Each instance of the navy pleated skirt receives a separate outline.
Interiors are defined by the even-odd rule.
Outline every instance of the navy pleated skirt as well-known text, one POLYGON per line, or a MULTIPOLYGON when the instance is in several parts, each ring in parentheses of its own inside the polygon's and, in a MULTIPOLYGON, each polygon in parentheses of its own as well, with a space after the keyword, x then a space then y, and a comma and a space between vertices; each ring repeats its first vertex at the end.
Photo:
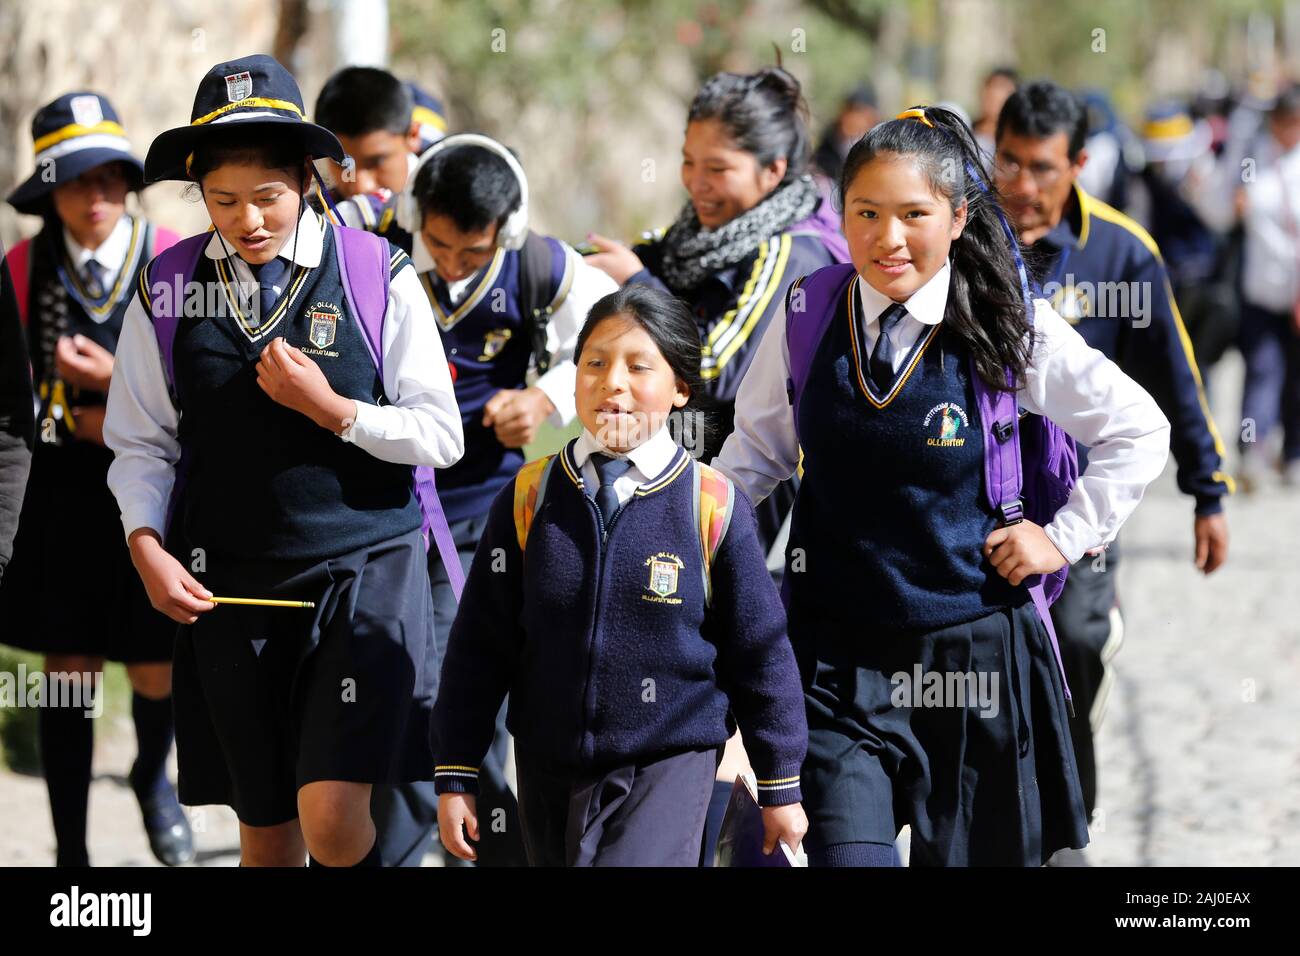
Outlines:
POLYGON ((180 801, 187 805, 228 804, 242 822, 254 826, 272 826, 297 818, 297 791, 307 783, 326 780, 389 784, 432 779, 431 714, 437 679, 431 597, 424 544, 418 530, 319 563, 231 562, 209 556, 209 571, 197 577, 216 595, 314 601, 314 610, 221 605, 179 630, 173 676, 180 801))
POLYGON ((810 735, 802 782, 810 848, 821 849, 837 843, 892 843, 903 825, 911 825, 911 864, 919 866, 1007 865, 1040 866, 1057 849, 1087 845, 1087 820, 1069 732, 1064 688, 1045 629, 1031 601, 966 623, 922 633, 873 630, 867 616, 846 622, 792 607, 789 630, 803 679, 810 735))

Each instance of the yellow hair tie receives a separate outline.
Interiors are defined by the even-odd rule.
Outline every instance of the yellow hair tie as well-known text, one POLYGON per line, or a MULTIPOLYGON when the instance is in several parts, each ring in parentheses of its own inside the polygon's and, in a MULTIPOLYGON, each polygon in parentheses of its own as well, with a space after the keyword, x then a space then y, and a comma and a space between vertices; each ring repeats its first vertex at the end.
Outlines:
POLYGON ((924 109, 918 108, 913 108, 900 113, 894 118, 899 120, 906 119, 917 119, 929 127, 934 128, 934 125, 925 114, 924 109))

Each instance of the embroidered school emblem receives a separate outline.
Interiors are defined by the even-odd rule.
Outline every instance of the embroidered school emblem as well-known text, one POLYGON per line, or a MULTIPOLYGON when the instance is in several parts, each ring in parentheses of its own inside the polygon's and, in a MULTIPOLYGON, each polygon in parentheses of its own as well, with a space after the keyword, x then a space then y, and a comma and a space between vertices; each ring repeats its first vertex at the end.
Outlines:
POLYGON ((680 569, 684 568, 684 562, 675 555, 661 552, 647 559, 645 563, 650 569, 649 591, 661 598, 666 598, 677 592, 680 569))
POLYGON ((959 437, 959 431, 969 425, 967 414, 960 406, 953 403, 940 403, 932 408, 923 419, 923 426, 927 433, 927 445, 933 447, 960 447, 964 445, 965 437, 959 437), (938 435, 932 434, 937 429, 938 435))
POLYGON ((482 353, 479 357, 478 361, 489 361, 495 358, 512 336, 512 330, 508 328, 503 328, 490 331, 486 334, 482 353))
POLYGON ((228 100, 232 103, 239 102, 250 97, 252 93, 252 81, 250 72, 243 72, 224 77, 227 89, 228 100))
POLYGON ((323 303, 313 307, 309 315, 310 321, 309 340, 317 349, 325 349, 334 343, 336 337, 337 323, 340 317, 340 313, 337 308, 327 303, 323 303))
POLYGON ((101 105, 97 96, 91 95, 75 96, 69 101, 75 124, 85 127, 94 127, 103 121, 103 114, 101 105))

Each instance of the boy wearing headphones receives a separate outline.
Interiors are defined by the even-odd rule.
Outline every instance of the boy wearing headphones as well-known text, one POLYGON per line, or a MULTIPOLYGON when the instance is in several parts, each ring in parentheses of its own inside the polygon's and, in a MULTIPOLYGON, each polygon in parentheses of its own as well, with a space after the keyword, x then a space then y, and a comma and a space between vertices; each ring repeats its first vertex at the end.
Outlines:
MULTIPOLYGON (((618 286, 563 241, 528 230, 528 185, 523 170, 507 147, 483 135, 459 134, 445 138, 422 154, 395 205, 395 227, 414 236, 412 261, 430 301, 451 370, 465 434, 465 455, 456 465, 438 472, 438 489, 463 565, 467 571, 484 530, 491 502, 525 462, 524 447, 534 441, 542 421, 561 428, 575 418, 573 353, 578 334, 592 305, 618 286)), ((504 769, 508 741, 503 707, 498 717, 497 737, 479 775, 484 825, 477 859, 483 865, 524 865, 513 794, 506 787, 504 769)), ((418 864, 436 822, 437 798, 431 786, 418 782, 398 787, 382 828, 385 864, 418 864)), ((444 567, 435 561, 430 566, 439 656, 445 647, 457 606, 444 567)))

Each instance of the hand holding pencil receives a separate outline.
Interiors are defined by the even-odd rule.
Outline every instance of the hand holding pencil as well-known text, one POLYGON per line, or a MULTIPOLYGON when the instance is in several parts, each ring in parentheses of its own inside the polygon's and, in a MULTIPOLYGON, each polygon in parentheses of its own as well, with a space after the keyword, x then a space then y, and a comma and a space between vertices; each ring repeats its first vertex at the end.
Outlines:
POLYGON ((149 528, 140 528, 132 532, 127 542, 133 563, 139 573, 153 607, 178 623, 193 624, 199 614, 212 610, 217 606, 210 601, 212 595, 163 546, 158 532, 149 528))

